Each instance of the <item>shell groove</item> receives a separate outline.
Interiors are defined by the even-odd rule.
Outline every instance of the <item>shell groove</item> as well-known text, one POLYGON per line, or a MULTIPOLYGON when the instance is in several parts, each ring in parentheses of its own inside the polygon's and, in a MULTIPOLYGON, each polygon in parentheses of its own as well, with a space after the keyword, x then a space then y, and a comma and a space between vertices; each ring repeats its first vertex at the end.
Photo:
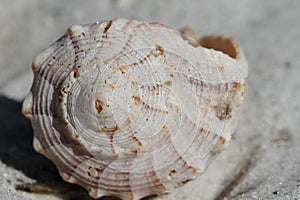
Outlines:
POLYGON ((23 104, 23 112, 31 121, 34 131, 34 149, 55 163, 65 181, 78 184, 87 189, 91 197, 114 196, 125 200, 136 199, 155 194, 160 195, 171 191, 178 186, 197 177, 229 141, 237 125, 238 111, 243 99, 247 74, 247 65, 242 51, 232 39, 221 37, 206 37, 193 43, 189 43, 192 39, 162 24, 150 22, 142 22, 118 18, 110 21, 85 25, 76 25, 69 28, 66 34, 33 60, 34 81, 31 89, 23 104))

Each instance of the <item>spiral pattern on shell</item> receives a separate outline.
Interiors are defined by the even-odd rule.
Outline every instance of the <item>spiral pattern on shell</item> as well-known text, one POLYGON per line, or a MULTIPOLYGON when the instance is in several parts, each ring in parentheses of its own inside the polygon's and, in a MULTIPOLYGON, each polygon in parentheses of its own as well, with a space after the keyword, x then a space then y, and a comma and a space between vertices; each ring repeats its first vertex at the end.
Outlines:
POLYGON ((34 149, 55 163, 65 181, 78 184, 87 189, 91 197, 113 196, 125 199, 136 199, 155 194, 160 195, 171 191, 176 187, 195 178, 204 171, 208 164, 229 141, 237 125, 238 111, 243 99, 247 74, 247 66, 241 49, 233 40, 221 37, 208 37, 198 42, 204 46, 194 46, 188 43, 192 41, 169 27, 158 23, 119 19, 85 25, 77 25, 70 27, 65 35, 36 57, 33 63, 34 81, 30 92, 24 101, 23 112, 31 121, 34 129, 34 149))

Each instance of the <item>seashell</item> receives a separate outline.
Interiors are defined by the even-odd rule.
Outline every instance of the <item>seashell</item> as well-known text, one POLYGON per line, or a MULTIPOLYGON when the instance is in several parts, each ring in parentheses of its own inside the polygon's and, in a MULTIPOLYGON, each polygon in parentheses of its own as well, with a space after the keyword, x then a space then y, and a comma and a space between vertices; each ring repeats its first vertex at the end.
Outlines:
POLYGON ((34 59, 32 66, 34 74, 34 81, 31 89, 23 104, 23 112, 31 121, 35 133, 33 143, 35 150, 53 161, 65 181, 80 185, 88 190, 91 197, 114 196, 125 200, 142 198, 151 195, 159 195, 167 193, 186 182, 194 179, 202 173, 208 165, 230 140, 237 126, 238 112, 243 99, 247 74, 247 64, 241 49, 233 39, 222 37, 205 37, 193 42, 193 39, 159 23, 143 22, 118 18, 113 20, 84 25, 76 25, 69 28, 67 33, 34 59))

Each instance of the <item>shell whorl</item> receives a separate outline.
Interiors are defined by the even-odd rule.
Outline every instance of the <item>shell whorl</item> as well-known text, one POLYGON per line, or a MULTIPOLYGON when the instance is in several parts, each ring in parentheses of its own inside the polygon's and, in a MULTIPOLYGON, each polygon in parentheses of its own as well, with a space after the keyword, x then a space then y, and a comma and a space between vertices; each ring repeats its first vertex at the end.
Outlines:
MULTIPOLYGON (((234 56, 200 46, 194 47, 184 40, 181 34, 166 26, 158 23, 127 20, 118 18, 110 21, 85 25, 77 25, 70 27, 65 35, 36 57, 33 63, 34 81, 30 92, 23 104, 23 113, 31 120, 34 130, 34 148, 54 162, 64 180, 81 185, 87 189, 92 197, 115 196, 124 199, 139 199, 146 196, 167 193, 183 183, 193 179, 203 172, 209 162, 229 141, 236 128, 238 111, 243 99, 247 72, 247 67, 241 49, 235 46, 238 50, 234 56)), ((208 47, 213 45, 208 38, 204 41, 208 47)), ((218 37, 218 45, 227 40, 218 37)))

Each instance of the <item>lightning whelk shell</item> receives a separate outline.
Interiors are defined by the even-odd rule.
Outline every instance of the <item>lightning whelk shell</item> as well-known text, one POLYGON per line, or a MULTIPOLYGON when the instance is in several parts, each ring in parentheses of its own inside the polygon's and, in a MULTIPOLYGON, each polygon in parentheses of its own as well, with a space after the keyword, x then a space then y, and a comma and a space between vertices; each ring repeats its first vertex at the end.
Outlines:
POLYGON ((242 52, 237 43, 230 39, 222 37, 206 37, 190 45, 191 39, 162 24, 127 20, 118 18, 107 22, 71 26, 65 35, 36 57, 33 63, 34 81, 31 89, 23 104, 23 112, 31 121, 34 131, 34 149, 54 162, 64 180, 81 185, 89 191, 90 196, 97 198, 105 195, 118 197, 124 199, 136 199, 155 194, 163 194, 186 182, 195 178, 202 173, 212 159, 230 139, 237 126, 237 114, 243 98, 247 73, 247 65, 242 52), (197 47, 198 42, 202 45, 197 47))

